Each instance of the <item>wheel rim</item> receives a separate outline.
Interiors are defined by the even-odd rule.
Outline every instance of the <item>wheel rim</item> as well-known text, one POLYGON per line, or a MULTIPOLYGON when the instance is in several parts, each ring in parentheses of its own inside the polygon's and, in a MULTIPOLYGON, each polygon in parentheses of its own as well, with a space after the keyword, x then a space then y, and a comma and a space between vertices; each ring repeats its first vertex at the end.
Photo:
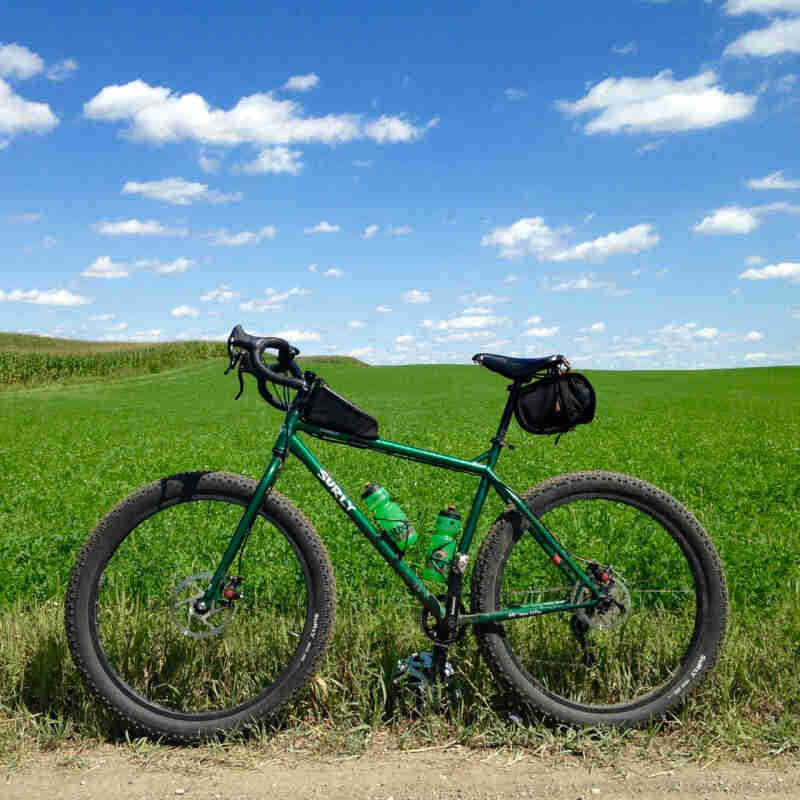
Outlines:
MULTIPOLYGON (((559 704, 594 713, 612 713, 640 706, 669 691, 684 678, 686 661, 696 640, 702 601, 702 577, 696 559, 674 538, 666 521, 627 498, 584 495, 560 500, 539 518, 586 572, 593 562, 611 575, 611 594, 623 610, 616 606, 606 613, 548 614, 504 625, 506 640, 517 666, 530 681, 559 704)), ((498 585, 498 607, 517 603, 576 598, 581 593, 563 583, 531 535, 525 532, 511 550, 498 585)))
POLYGON ((309 619, 311 584, 306 560, 282 528, 262 514, 257 516, 240 561, 237 557, 230 568, 233 573, 241 567, 243 582, 234 589, 243 596, 227 606, 217 603, 204 621, 188 611, 201 586, 213 572, 241 516, 244 503, 222 498, 193 498, 187 502, 179 500, 140 522, 115 549, 95 584, 93 630, 96 649, 110 676, 125 693, 161 714, 213 718, 246 709, 277 688, 299 657, 309 619), (181 614, 196 617, 182 625, 181 614))

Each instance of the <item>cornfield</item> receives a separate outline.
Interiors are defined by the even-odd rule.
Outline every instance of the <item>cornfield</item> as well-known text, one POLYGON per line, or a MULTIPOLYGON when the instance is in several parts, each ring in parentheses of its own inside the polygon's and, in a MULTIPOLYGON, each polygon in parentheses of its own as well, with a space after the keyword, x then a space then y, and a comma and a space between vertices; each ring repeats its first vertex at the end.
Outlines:
POLYGON ((218 342, 186 342, 99 353, 77 354, 64 354, 33 352, 0 352, 0 386, 24 385, 53 382, 69 378, 100 377, 122 374, 140 374, 155 373, 187 364, 225 356, 225 344, 218 342))

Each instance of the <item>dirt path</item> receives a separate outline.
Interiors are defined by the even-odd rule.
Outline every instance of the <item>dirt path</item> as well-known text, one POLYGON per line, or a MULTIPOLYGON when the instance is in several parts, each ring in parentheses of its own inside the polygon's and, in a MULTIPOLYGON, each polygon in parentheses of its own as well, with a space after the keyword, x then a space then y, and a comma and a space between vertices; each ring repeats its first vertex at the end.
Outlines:
POLYGON ((594 768, 576 759, 553 765, 525 751, 473 751, 457 747, 446 751, 386 752, 355 758, 308 758, 288 752, 254 761, 246 768, 223 763, 204 764, 196 758, 137 756, 121 748, 106 746, 68 756, 56 751, 28 762, 22 770, 8 774, 0 785, 0 795, 4 800, 82 798, 89 800, 151 800, 182 797, 203 800, 249 800, 257 798, 392 800, 470 800, 547 798, 551 800, 690 798, 697 800, 727 797, 744 798, 800 798, 800 761, 778 760, 758 765, 712 762, 706 765, 668 766, 646 761, 621 761, 612 767, 594 768))

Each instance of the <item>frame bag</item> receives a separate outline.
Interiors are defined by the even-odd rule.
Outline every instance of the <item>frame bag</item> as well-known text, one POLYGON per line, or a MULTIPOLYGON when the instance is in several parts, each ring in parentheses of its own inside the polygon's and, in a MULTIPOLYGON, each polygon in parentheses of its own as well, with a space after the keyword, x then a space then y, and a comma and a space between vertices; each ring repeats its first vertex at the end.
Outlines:
POLYGON ((304 422, 336 432, 355 436, 365 439, 373 440, 378 438, 378 423, 374 418, 342 396, 333 391, 323 381, 316 381, 301 415, 304 422))
POLYGON ((593 386, 583 374, 570 372, 563 374, 544 378, 523 388, 520 392, 514 411, 518 423, 525 431, 535 434, 562 434, 571 430, 577 425, 591 422, 594 417, 596 405, 596 398, 593 386))

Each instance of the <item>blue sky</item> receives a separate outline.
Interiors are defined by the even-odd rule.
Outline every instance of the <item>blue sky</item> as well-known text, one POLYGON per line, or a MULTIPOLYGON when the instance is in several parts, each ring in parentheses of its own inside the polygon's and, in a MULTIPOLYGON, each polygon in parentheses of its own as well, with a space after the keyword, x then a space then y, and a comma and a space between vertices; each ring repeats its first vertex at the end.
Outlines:
POLYGON ((286 336, 305 353, 354 354, 371 363, 467 362, 476 351, 535 356, 561 352, 582 368, 707 368, 800 363, 800 0, 627 0, 557 4, 483 2, 385 4, 349 2, 265 6, 249 3, 170 3, 168 9, 122 4, 30 2, 4 9, 0 40, 0 329, 80 338, 147 341, 224 337, 236 322, 255 334, 286 336))

